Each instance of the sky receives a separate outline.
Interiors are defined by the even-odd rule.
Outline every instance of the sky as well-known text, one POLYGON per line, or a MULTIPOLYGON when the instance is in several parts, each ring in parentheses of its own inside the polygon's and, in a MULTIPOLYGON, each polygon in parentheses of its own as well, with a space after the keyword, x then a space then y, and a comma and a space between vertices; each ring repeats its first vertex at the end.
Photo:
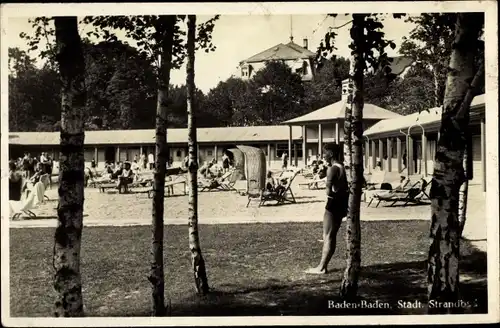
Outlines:
MULTIPOLYGON (((200 51, 196 53, 195 66, 195 82, 198 88, 205 92, 216 86, 220 81, 224 81, 237 71, 239 62, 280 43, 289 43, 291 33, 295 43, 302 45, 304 37, 308 39, 309 50, 315 52, 320 42, 330 27, 338 27, 351 20, 350 16, 340 15, 335 18, 329 17, 325 14, 291 15, 275 14, 277 15, 222 15, 216 23, 213 33, 213 42, 217 48, 215 52, 207 53, 200 51)), ((403 19, 393 19, 390 14, 384 21, 384 30, 387 39, 394 41, 397 46, 395 50, 387 49, 389 55, 398 55, 398 50, 404 36, 407 36, 414 26, 403 19)), ((32 28, 27 17, 9 17, 7 24, 7 38, 9 47, 18 47, 27 51, 26 41, 18 37, 21 32, 32 34, 32 28)), ((348 45, 350 41, 349 31, 350 23, 337 30, 336 45, 338 49, 334 52, 338 56, 349 57, 348 45)), ((185 83, 185 66, 180 69, 173 71, 171 75, 171 83, 176 85, 185 83)), ((79 26, 81 35, 90 30, 90 26, 79 26)), ((205 21, 212 16, 202 16, 197 17, 199 22, 205 21)), ((42 42, 40 47, 44 47, 46 43, 42 42)))

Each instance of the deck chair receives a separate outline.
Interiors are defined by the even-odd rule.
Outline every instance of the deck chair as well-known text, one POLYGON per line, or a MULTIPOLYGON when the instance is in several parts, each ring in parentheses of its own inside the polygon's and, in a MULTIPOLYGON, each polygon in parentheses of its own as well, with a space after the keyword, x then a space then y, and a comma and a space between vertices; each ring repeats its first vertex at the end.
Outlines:
MULTIPOLYGON (((171 181, 165 182, 165 191, 164 196, 165 198, 174 195, 174 191, 173 187, 180 184, 183 185, 183 195, 187 195, 187 181, 183 180, 173 180, 175 181, 171 181)), ((152 186, 147 190, 148 198, 153 198, 154 191, 152 186)))
POLYGON ((284 186, 284 191, 280 193, 273 191, 272 192, 268 191, 263 191, 260 200, 259 207, 263 205, 269 201, 276 201, 276 205, 280 205, 288 203, 296 203, 294 195, 291 188, 293 182, 295 178, 299 173, 297 170, 292 176, 287 179, 287 183, 284 186))
POLYGON ((320 186, 326 186, 326 177, 325 177, 321 179, 318 179, 302 183, 299 184, 299 186, 304 187, 302 186, 307 186, 307 188, 311 190, 316 189, 320 189, 320 186))
POLYGON ((12 214, 12 219, 15 219, 19 217, 23 214, 25 214, 32 218, 36 218, 36 214, 31 211, 39 205, 43 203, 44 201, 45 186, 44 186, 43 182, 37 182, 34 186, 29 193, 26 198, 19 201, 9 201, 9 207, 12 214))
POLYGON ((153 180, 141 178, 141 179, 134 181, 128 185, 128 188, 130 192, 135 193, 144 193, 149 192, 150 189, 152 189, 153 180))
POLYGON ((371 189, 375 188, 385 182, 386 172, 383 170, 379 170, 381 171, 374 171, 371 176, 369 181, 367 181, 367 189, 371 189))
MULTIPOLYGON (((39 184, 40 182, 43 187, 44 187, 43 191, 41 194, 41 202, 43 202, 46 198, 46 200, 50 200, 48 196, 44 194, 50 184, 49 181, 49 174, 44 174, 40 176, 39 184)), ((39 193, 41 191, 40 187, 41 186, 37 183, 33 185, 30 181, 27 186, 26 193, 26 197, 36 188, 38 188, 39 193)))
POLYGON ((375 195, 379 195, 380 194, 385 195, 390 192, 401 191, 405 190, 409 187, 411 182, 408 178, 403 181, 399 180, 392 181, 394 182, 387 183, 392 188, 388 189, 364 189, 363 192, 364 201, 369 203, 367 204, 368 208, 370 205, 373 201, 375 195))
POLYGON ((97 185, 100 192, 104 193, 107 189, 117 189, 118 184, 117 181, 113 180, 110 180, 104 183, 101 183, 97 185))
MULTIPOLYGON (((166 176, 164 185, 165 189, 164 198, 169 196, 174 195, 174 186, 181 184, 184 186, 183 190, 183 194, 186 195, 187 193, 187 182, 184 175, 177 175, 185 178, 181 180, 177 179, 174 179, 170 176, 166 176)), ((145 177, 135 183, 138 185, 134 187, 133 192, 136 193, 146 193, 148 196, 148 198, 153 198, 154 184, 154 180, 151 178, 145 178, 145 177)))
POLYGON ((237 191, 237 190, 234 186, 236 183, 235 175, 235 170, 233 169, 227 172, 221 176, 218 180, 221 186, 224 190, 231 191, 237 191))
POLYGON ((198 188, 199 192, 212 191, 225 191, 225 190, 221 184, 218 179, 209 179, 202 177, 198 176, 198 188))
POLYGON ((416 200, 420 200, 422 202, 431 201, 430 196, 430 191, 432 184, 432 177, 426 177, 421 180, 424 185, 422 187, 420 192, 415 198, 416 200))
POLYGON ((392 190, 387 192, 374 195, 372 199, 369 204, 375 199, 378 200, 376 207, 383 201, 392 203, 388 206, 392 206, 399 202, 404 202, 404 207, 409 203, 419 204, 423 202, 419 195, 421 195, 422 191, 426 189, 428 184, 426 180, 422 179, 409 186, 410 187, 400 191, 398 190, 392 190))
POLYGON ((261 205, 261 203, 264 191, 261 187, 260 189, 259 182, 256 180, 252 179, 248 181, 248 186, 247 191, 248 201, 246 207, 249 207, 250 203, 254 200, 258 200, 259 202, 259 208, 261 205))
POLYGON ((103 176, 99 177, 93 177, 89 178, 89 180, 87 184, 88 187, 93 186, 100 189, 101 184, 102 185, 106 185, 113 184, 116 186, 116 180, 112 179, 107 176, 103 176))

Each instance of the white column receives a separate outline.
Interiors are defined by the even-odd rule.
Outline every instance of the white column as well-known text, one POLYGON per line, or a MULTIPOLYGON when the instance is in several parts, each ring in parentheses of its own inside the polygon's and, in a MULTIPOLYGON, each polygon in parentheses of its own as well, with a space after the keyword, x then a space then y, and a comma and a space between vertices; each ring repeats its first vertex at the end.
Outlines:
POLYGON ((293 156, 295 160, 295 167, 299 166, 299 152, 297 150, 297 145, 295 142, 293 145, 293 156))
POLYGON ((390 138, 387 138, 387 158, 388 156, 387 163, 387 170, 388 172, 392 172, 392 138, 388 137, 390 138))
POLYGON ((383 155, 383 143, 382 139, 379 139, 379 146, 378 144, 379 152, 379 156, 380 160, 379 160, 381 164, 381 169, 385 170, 384 160, 383 155))
POLYGON ((120 160, 120 149, 119 145, 116 149, 115 162, 119 162, 120 160))
POLYGON ((323 148, 323 139, 322 124, 318 124, 318 153, 322 158, 323 148))
POLYGON ((218 156, 217 151, 218 153, 218 149, 217 145, 214 145, 214 157, 216 160, 216 161, 218 160, 218 156))
POLYGON ((397 166, 398 172, 399 174, 402 170, 402 142, 400 137, 397 137, 396 142, 397 150, 396 148, 397 154, 397 166))
POLYGON ((302 127, 303 131, 302 136, 303 134, 302 147, 303 156, 303 160, 304 168, 307 164, 307 130, 306 125, 303 125, 302 127))
POLYGON ((376 149, 375 140, 372 140, 371 143, 371 153, 372 151, 371 165, 373 169, 376 167, 376 149))
POLYGON ((424 177, 426 177, 428 173, 427 166, 427 138, 425 134, 426 133, 422 133, 422 147, 421 145, 422 152, 422 156, 423 166, 422 164, 423 169, 423 173, 424 177))
POLYGON ((99 148, 95 147, 94 152, 94 159, 97 167, 98 163, 98 149, 99 148))
MULTIPOLYGON (((481 156, 482 176, 482 186, 483 192, 486 192, 486 133, 485 120, 483 117, 481 120, 481 141, 480 139, 481 145, 481 156)), ((472 157, 472 154, 467 155, 472 157)))
MULTIPOLYGON (((267 151, 268 167, 268 171, 271 165, 271 145, 272 144, 268 143, 267 147, 267 151)), ((289 155, 289 160, 291 163, 291 158, 289 155)))
POLYGON ((337 144, 340 144, 340 139, 339 141, 340 136, 339 131, 339 124, 337 120, 335 123, 335 140, 337 144))
POLYGON ((289 132, 288 149, 288 157, 290 162, 291 162, 292 154, 292 143, 293 139, 292 132, 292 127, 293 126, 289 125, 289 132))
POLYGON ((407 152, 406 150, 407 156, 407 175, 409 176, 415 173, 414 161, 413 152, 413 139, 410 134, 407 137, 407 152))
POLYGON ((370 144, 368 140, 366 141, 365 142, 365 162, 364 164, 366 169, 367 167, 368 171, 369 172, 370 172, 369 157, 370 159, 369 154, 370 148, 369 150, 370 144))

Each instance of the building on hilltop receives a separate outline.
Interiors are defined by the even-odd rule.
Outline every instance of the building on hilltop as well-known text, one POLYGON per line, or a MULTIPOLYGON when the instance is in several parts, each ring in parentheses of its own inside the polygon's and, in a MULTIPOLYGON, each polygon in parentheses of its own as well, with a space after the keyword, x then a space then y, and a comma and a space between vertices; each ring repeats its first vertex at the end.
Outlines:
POLYGON ((258 71, 265 67, 266 62, 274 60, 284 61, 293 71, 301 76, 303 81, 310 81, 314 79, 315 73, 315 64, 314 62, 316 54, 308 49, 308 38, 303 38, 303 47, 293 42, 293 37, 290 37, 290 42, 285 44, 281 43, 252 56, 240 62, 238 68, 238 72, 236 76, 244 80, 251 79, 255 74, 258 71))

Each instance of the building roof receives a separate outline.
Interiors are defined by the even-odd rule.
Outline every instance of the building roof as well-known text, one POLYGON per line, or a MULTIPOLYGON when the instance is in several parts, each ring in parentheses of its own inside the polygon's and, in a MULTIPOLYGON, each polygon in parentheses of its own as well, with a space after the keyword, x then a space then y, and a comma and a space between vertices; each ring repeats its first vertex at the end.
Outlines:
MULTIPOLYGON (((303 123, 320 122, 336 120, 345 118, 346 100, 341 100, 339 101, 304 115, 284 122, 281 124, 286 124, 293 125, 303 123)), ((369 103, 365 103, 363 109, 363 119, 377 119, 382 120, 391 118, 400 117, 401 115, 369 103)))
MULTIPOLYGON (((440 122, 441 118, 442 109, 438 107, 429 110, 415 113, 408 115, 386 120, 379 121, 364 132, 364 136, 369 136, 402 130, 406 130, 412 126, 419 124, 423 126, 435 123, 440 122)), ((471 104, 471 114, 476 114, 481 111, 480 109, 484 108, 485 102, 485 95, 483 94, 475 97, 471 104)))
POLYGON ((240 64, 245 63, 250 63, 261 62, 271 60, 285 60, 306 59, 317 56, 314 52, 300 46, 293 42, 290 42, 286 44, 280 43, 253 56, 247 59, 240 62, 240 64))
MULTIPOLYGON (((289 136, 289 128, 285 126, 251 126, 247 127, 197 128, 197 138, 199 143, 228 143, 251 142, 276 141, 288 140, 289 136)), ((109 145, 132 144, 151 144, 155 142, 155 129, 150 129, 146 130, 117 130, 85 131, 85 145, 109 145)), ((60 136, 59 132, 9 132, 9 145, 59 145, 60 141, 60 136)), ((188 130, 184 129, 167 129, 167 142, 170 144, 183 144, 187 143, 188 130)), ((294 127, 292 131, 294 140, 300 139, 302 135, 301 127, 294 127)))

